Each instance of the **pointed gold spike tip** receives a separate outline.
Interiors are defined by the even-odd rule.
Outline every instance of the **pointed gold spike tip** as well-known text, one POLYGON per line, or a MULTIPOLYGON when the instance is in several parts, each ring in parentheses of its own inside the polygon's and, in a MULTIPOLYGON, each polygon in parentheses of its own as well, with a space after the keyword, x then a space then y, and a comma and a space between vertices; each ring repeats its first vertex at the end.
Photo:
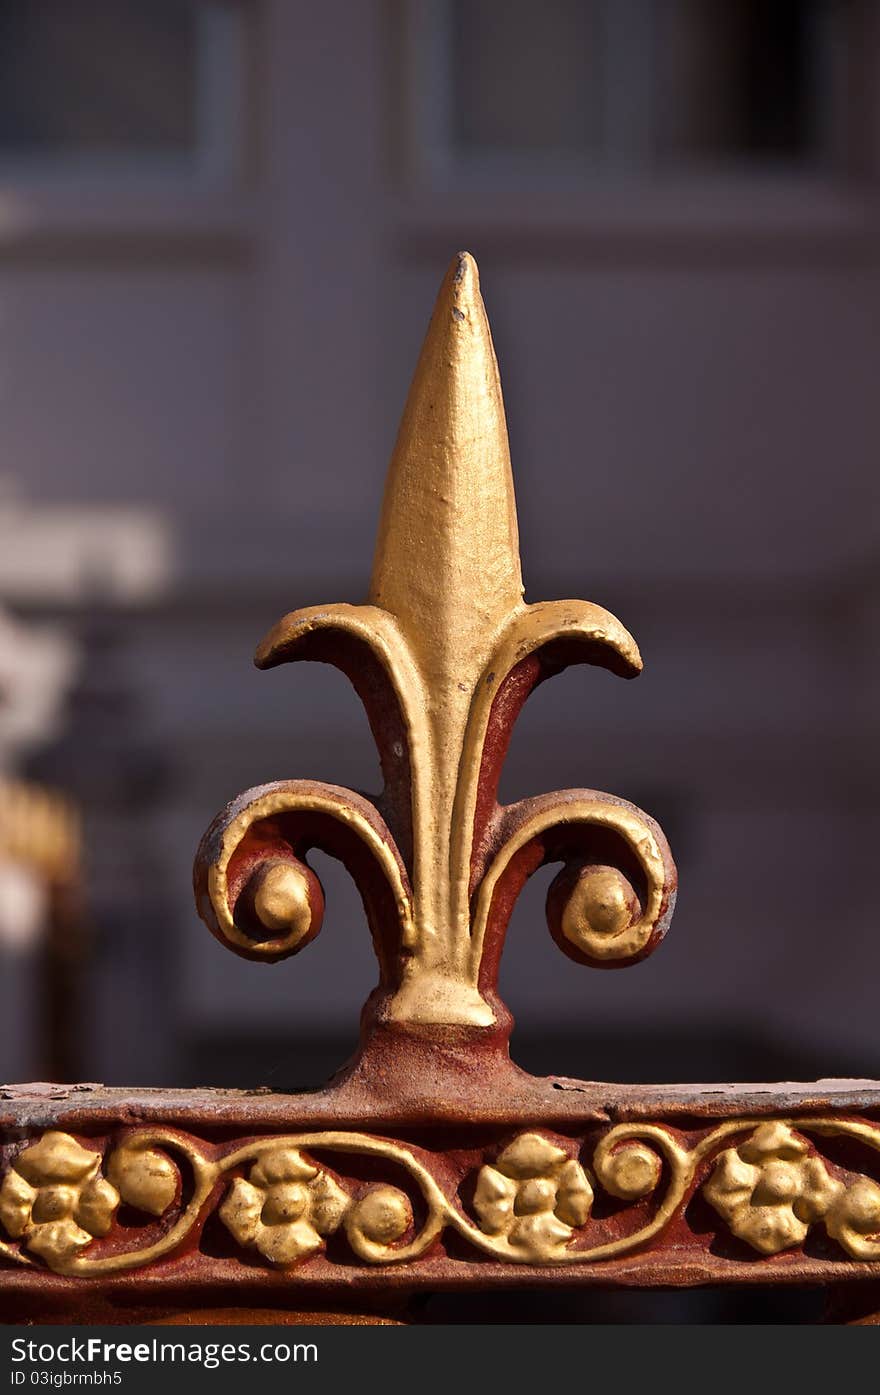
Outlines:
POLYGON ((442 284, 411 386, 387 478, 370 590, 370 601, 395 614, 410 634, 418 639, 429 668, 437 674, 459 663, 473 643, 494 630, 523 599, 515 504, 502 393, 492 339, 481 295, 476 262, 464 251, 453 259, 442 284))

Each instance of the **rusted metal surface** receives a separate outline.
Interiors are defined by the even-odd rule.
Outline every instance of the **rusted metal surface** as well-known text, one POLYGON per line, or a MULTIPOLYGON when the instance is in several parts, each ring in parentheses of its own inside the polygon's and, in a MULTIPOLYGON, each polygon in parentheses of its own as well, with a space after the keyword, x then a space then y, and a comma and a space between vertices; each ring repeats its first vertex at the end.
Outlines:
MULTIPOLYGON (((350 1094, 347 1109, 334 1089, 296 1096, 220 1091, 159 1092, 47 1087, 6 1091, 1 1117, 7 1159, 21 1155, 21 1144, 60 1130, 100 1156, 111 1178, 114 1151, 141 1139, 170 1159, 183 1180, 165 1216, 153 1217, 125 1202, 125 1223, 89 1246, 75 1274, 56 1274, 35 1263, 4 1272, 3 1288, 18 1312, 46 1302, 48 1311, 107 1312, 133 1303, 141 1314, 157 1306, 291 1303, 311 1312, 316 1303, 399 1302, 417 1290, 545 1284, 619 1286, 780 1283, 844 1285, 880 1278, 880 1259, 859 1259, 829 1232, 827 1216, 809 1227, 804 1243, 765 1253, 735 1233, 704 1195, 725 1151, 786 1119, 789 1140, 803 1144, 805 1158, 822 1166, 844 1200, 874 1171, 880 1142, 880 1085, 853 1080, 782 1086, 618 1087, 534 1080, 528 1110, 515 1087, 468 1114, 448 1107, 442 1119, 428 1097, 421 1109, 367 1106, 350 1094), (193 1179, 186 1148, 212 1161, 249 1151, 250 1160, 292 1148, 335 1180, 349 1210, 384 1187, 406 1196, 412 1218, 378 1258, 359 1256, 343 1223, 300 1262, 276 1265, 224 1224, 222 1209, 230 1178, 252 1171, 247 1160, 217 1174, 194 1221, 166 1254, 153 1255, 152 1248, 179 1216, 193 1179), (521 1137, 537 1138, 581 1164, 594 1197, 561 1247, 552 1242, 541 1260, 513 1246, 492 1254, 496 1238, 481 1220, 477 1192, 482 1168, 493 1167, 521 1137), (611 1159, 637 1140, 660 1162, 656 1182, 644 1197, 616 1195, 607 1188, 614 1175, 597 1148, 611 1137, 611 1159), (409 1162, 428 1172, 465 1226, 443 1225, 429 1245, 409 1259, 397 1259, 429 1220, 432 1202, 409 1162), (664 1155, 664 1137, 686 1156, 705 1148, 691 1176, 676 1175, 676 1158, 664 1155), (675 1203, 660 1230, 639 1241, 672 1192, 675 1203), (100 1272, 100 1262, 116 1256, 126 1262, 119 1272, 100 1272), (620 1253, 595 1253, 616 1243, 620 1253), (366 1139, 373 1152, 357 1152, 366 1139)), ((557 1165, 551 1156, 512 1171, 550 1176, 557 1165)), ((520 1190, 532 1180, 526 1174, 513 1181, 520 1190)), ((771 1202, 784 1212, 791 1196, 771 1202)))

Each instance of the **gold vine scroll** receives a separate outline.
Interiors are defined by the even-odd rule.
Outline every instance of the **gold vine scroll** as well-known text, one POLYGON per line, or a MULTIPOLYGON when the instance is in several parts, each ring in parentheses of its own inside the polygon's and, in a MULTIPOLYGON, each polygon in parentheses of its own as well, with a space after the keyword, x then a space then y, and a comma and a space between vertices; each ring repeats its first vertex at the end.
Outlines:
POLYGON ((588 1170, 575 1155, 572 1140, 557 1140, 537 1131, 526 1131, 470 1173, 473 1219, 456 1192, 450 1195, 411 1147, 356 1131, 311 1131, 253 1140, 217 1158, 178 1132, 159 1127, 136 1130, 103 1157, 64 1132, 50 1131, 16 1154, 0 1186, 0 1220, 10 1240, 0 1242, 0 1255, 17 1264, 31 1265, 33 1253, 59 1275, 96 1277, 150 1265, 175 1251, 192 1231, 223 1181, 229 1179, 217 1215, 235 1242, 283 1268, 298 1264, 321 1251, 328 1236, 342 1229, 355 1256, 370 1265, 399 1264, 420 1259, 447 1228, 496 1261, 557 1266, 593 1263, 633 1253, 657 1237, 696 1189, 735 1235, 760 1254, 771 1255, 802 1243, 812 1225, 821 1223, 850 1259, 880 1261, 880 1186, 872 1178, 828 1165, 807 1137, 851 1139, 880 1154, 880 1128, 859 1121, 822 1118, 726 1121, 687 1148, 668 1127, 647 1123, 622 1123, 599 1139, 588 1170), (653 1197, 663 1187, 652 1215, 633 1232, 590 1245, 586 1232, 597 1186, 616 1199, 632 1203, 653 1197), (311 1155, 376 1157, 402 1171, 418 1189, 419 1223, 415 1223, 411 1199, 396 1185, 347 1183, 311 1155), (93 1242, 109 1234, 122 1201, 166 1224, 163 1232, 141 1248, 88 1255, 93 1242), (176 1157, 192 1168, 185 1205, 176 1157))

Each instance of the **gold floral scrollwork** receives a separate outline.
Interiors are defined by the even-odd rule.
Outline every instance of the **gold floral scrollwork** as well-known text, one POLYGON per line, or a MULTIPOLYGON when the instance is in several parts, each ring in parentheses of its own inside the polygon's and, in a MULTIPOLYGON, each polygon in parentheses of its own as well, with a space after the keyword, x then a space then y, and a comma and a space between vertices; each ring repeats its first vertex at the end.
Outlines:
MULTIPOLYGON (((453 1186, 433 1175, 430 1158, 407 1144, 356 1132, 325 1130, 248 1141, 223 1153, 162 1125, 127 1132, 105 1157, 57 1129, 48 1132, 14 1156, 0 1185, 0 1221, 9 1240, 0 1240, 0 1253, 7 1262, 30 1265, 32 1253, 58 1274, 94 1277, 152 1265, 178 1248, 216 1205, 218 1183, 231 1179, 217 1214, 236 1242, 278 1266, 292 1266, 321 1254, 328 1236, 342 1229, 353 1257, 372 1265, 400 1265, 423 1257, 447 1228, 485 1255, 510 1264, 562 1266, 598 1263, 642 1250, 685 1210, 693 1183, 737 1237, 767 1257, 802 1244, 813 1224, 821 1224, 849 1259, 880 1262, 880 1183, 820 1157, 812 1139, 838 1136, 880 1154, 880 1129, 870 1122, 821 1117, 724 1120, 688 1148, 678 1133, 661 1124, 622 1122, 601 1134, 590 1157, 590 1172, 576 1159, 576 1141, 525 1131, 453 1186), (312 1159, 313 1151, 378 1159, 408 1174, 412 1196, 390 1184, 346 1182, 312 1159), (594 1187, 625 1203, 646 1202, 635 1230, 590 1236, 594 1187), (108 1235, 121 1202, 162 1220, 126 1248, 122 1229, 112 1245, 91 1250, 92 1240, 108 1235)), ((346 1264, 344 1242, 334 1262, 346 1264)))
POLYGON ((762 1123, 743 1144, 726 1149, 717 1157, 712 1173, 703 1188, 703 1195, 727 1223, 734 1234, 763 1254, 771 1255, 803 1242, 811 1224, 826 1218, 844 1191, 843 1183, 831 1176, 823 1160, 812 1152, 807 1142, 783 1122, 762 1123))
POLYGON ((0 1187, 0 1220, 10 1236, 23 1242, 27 1249, 39 1255, 52 1270, 64 1274, 78 1254, 96 1238, 107 1234, 120 1201, 119 1192, 100 1173, 101 1155, 84 1148, 69 1134, 50 1130, 35 1144, 23 1150, 13 1162, 0 1187))
POLYGON ((324 1239, 338 1228, 352 1200, 328 1173, 311 1165, 296 1148, 279 1148, 265 1153, 251 1169, 248 1180, 236 1177, 219 1212, 221 1220, 236 1240, 243 1246, 254 1247, 273 1264, 290 1265, 306 1258, 323 1247, 324 1239))
POLYGON ((549 1257, 572 1239, 574 1229, 585 1224, 592 1208, 593 1189, 582 1166, 562 1149, 535 1132, 521 1135, 500 1154, 494 1165, 483 1165, 478 1175, 473 1204, 485 1233, 506 1239, 510 1246, 529 1258, 539 1260, 549 1257))

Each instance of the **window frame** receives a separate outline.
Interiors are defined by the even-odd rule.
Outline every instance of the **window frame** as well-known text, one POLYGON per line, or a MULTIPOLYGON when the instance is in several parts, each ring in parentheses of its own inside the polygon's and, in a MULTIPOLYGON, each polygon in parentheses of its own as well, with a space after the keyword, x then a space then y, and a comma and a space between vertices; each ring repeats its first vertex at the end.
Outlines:
POLYGON ((157 182, 178 183, 183 187, 235 185, 245 174, 248 67, 248 24, 244 6, 237 0, 197 0, 195 51, 195 139, 191 149, 179 153, 146 148, 111 153, 26 151, 17 154, 0 148, 0 186, 22 186, 61 189, 74 183, 81 187, 83 183, 123 189, 140 188, 157 182))
POLYGON ((69 255, 99 247, 137 255, 160 247, 183 254, 238 259, 250 257, 258 212, 253 178, 256 125, 255 97, 260 87, 254 80, 260 40, 260 7, 255 0, 221 0, 208 14, 200 45, 207 70, 200 81, 200 108, 197 113, 199 159, 150 160, 139 153, 123 159, 97 157, 81 160, 27 155, 19 159, 0 158, 0 257, 38 257, 59 252, 69 255), (231 64, 236 69, 235 100, 230 102, 227 80, 231 64))
MULTIPOLYGON (((748 235, 816 240, 873 234, 876 221, 873 186, 880 150, 880 50, 880 16, 868 0, 854 0, 835 39, 838 63, 841 50, 856 59, 856 80, 843 111, 839 109, 824 136, 832 151, 826 168, 811 168, 787 161, 736 162, 651 169, 613 169, 578 159, 538 169, 538 161, 505 159, 483 154, 461 158, 452 142, 451 0, 399 0, 401 73, 396 99, 408 138, 398 153, 397 216, 404 230, 422 242, 443 239, 450 226, 467 225, 486 237, 517 227, 514 235, 525 240, 550 233, 581 233, 588 238, 626 237, 748 235)), ((623 152, 644 147, 644 132, 627 126, 618 92, 614 148, 623 152)), ((627 43, 619 0, 606 0, 606 11, 619 18, 608 30, 613 51, 627 43)), ((633 83, 646 83, 646 74, 631 72, 633 83)), ((633 0, 644 9, 655 0, 633 0)))

